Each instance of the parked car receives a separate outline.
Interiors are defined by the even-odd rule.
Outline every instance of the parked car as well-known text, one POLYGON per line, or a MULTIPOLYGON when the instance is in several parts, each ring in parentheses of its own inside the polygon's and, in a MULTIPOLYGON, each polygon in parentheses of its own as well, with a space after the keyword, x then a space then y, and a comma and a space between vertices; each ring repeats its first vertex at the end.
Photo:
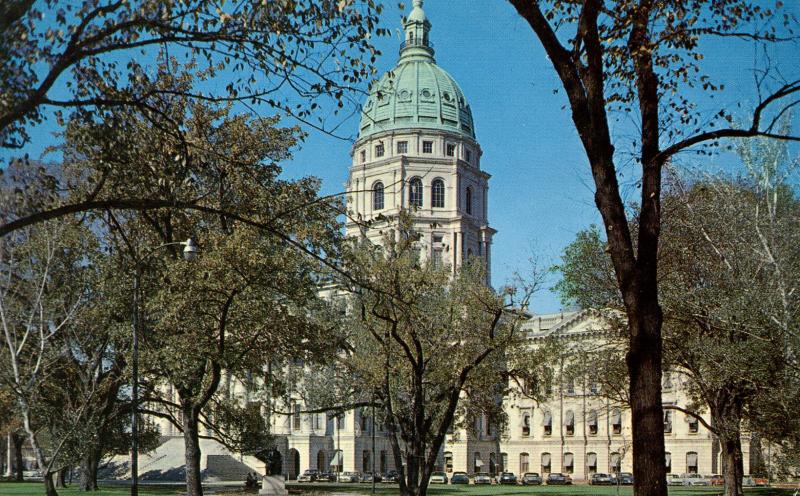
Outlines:
POLYGON ((361 477, 361 482, 364 483, 370 483, 374 481, 375 482, 381 482, 382 478, 380 474, 376 473, 374 476, 372 472, 365 472, 361 477))
POLYGON ((516 485, 517 483, 517 478, 515 474, 511 472, 502 472, 497 479, 499 484, 503 484, 516 485))
POLYGON ((475 485, 482 484, 489 484, 489 486, 492 482, 491 478, 489 474, 485 472, 479 472, 474 475, 473 482, 475 485))
POLYGON ((614 479, 609 474, 603 473, 596 473, 592 475, 590 482, 591 485, 613 485, 614 479))
POLYGON ((314 482, 318 480, 319 474, 318 470, 314 469, 306 469, 297 479, 297 483, 308 482, 314 482))
POLYGON ((448 484, 448 478, 445 472, 433 472, 429 480, 429 484, 448 484))
POLYGON ((464 472, 454 472, 450 480, 450 484, 469 484, 470 480, 468 474, 464 472))
POLYGON ((633 485, 634 481, 633 474, 629 473, 622 472, 616 475, 615 475, 613 483, 616 484, 618 483, 622 485, 633 485))
POLYGON ((523 475, 522 480, 522 485, 542 485, 542 477, 538 473, 534 473, 528 472, 523 475))
POLYGON ((361 477, 359 473, 355 472, 341 472, 338 477, 338 482, 343 483, 356 483, 360 481, 361 477))
POLYGON ((382 478, 383 482, 390 483, 397 483, 399 479, 399 475, 397 471, 395 470, 390 470, 386 472, 386 473, 382 478))
POLYGON ((711 482, 700 474, 692 473, 690 474, 682 474, 683 482, 683 486, 709 486, 711 482))
POLYGON ((667 485, 670 486, 683 486, 684 484, 683 477, 680 476, 682 475, 676 474, 667 474, 667 485))
POLYGON ((324 471, 326 472, 320 472, 317 477, 317 482, 336 482, 337 478, 337 474, 333 472, 324 471))
POLYGON ((568 485, 572 483, 571 479, 568 475, 560 473, 550 473, 548 476, 546 481, 547 485, 568 485))
POLYGON ((755 486, 761 487, 765 487, 769 486, 769 480, 765 477, 753 477, 753 479, 755 486))
POLYGON ((709 479, 710 485, 713 486, 723 486, 724 484, 724 477, 718 474, 713 474, 709 479))

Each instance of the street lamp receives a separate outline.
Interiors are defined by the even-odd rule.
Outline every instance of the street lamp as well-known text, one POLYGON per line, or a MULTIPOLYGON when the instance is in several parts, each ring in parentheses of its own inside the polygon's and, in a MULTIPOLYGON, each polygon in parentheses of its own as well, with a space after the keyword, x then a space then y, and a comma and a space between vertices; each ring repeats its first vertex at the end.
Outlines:
POLYGON ((141 275, 143 262, 160 249, 170 246, 183 246, 183 258, 188 261, 196 259, 198 248, 193 238, 189 238, 185 241, 165 243, 152 249, 142 257, 135 260, 135 267, 132 318, 132 391, 131 396, 132 410, 131 431, 132 435, 131 468, 131 496, 138 496, 138 409, 139 405, 138 390, 138 339, 140 318, 139 313, 139 296, 141 275))

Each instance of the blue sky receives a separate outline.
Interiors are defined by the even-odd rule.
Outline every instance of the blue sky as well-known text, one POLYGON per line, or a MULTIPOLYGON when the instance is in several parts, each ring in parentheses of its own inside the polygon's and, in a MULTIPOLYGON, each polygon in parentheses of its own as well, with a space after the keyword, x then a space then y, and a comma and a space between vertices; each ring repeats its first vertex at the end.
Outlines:
MULTIPOLYGON (((435 46, 437 63, 456 78, 471 105, 478 139, 483 150, 482 167, 491 174, 489 197, 489 221, 498 231, 493 244, 493 286, 498 287, 508 281, 516 270, 523 274, 530 269, 529 259, 534 253, 543 267, 558 262, 558 256, 579 230, 601 221, 593 201, 594 188, 586 158, 572 123, 565 96, 554 71, 530 28, 507 2, 500 0, 426 0, 424 8, 433 26, 429 37, 435 46)), ((704 64, 727 88, 712 99, 701 100, 712 114, 721 106, 732 108, 738 103, 752 103, 755 97, 752 71, 754 56, 753 46, 748 43, 727 40, 708 47, 704 64)), ((313 132, 288 168, 289 174, 311 174, 321 177, 325 193, 342 192, 350 161, 350 143, 313 132)), ((384 25, 394 30, 393 38, 378 40, 384 56, 377 62, 381 73, 395 66, 400 40, 398 30, 402 13, 392 1, 385 13, 384 25)), ((533 299, 531 310, 541 313, 556 312, 562 309, 557 296, 546 288, 533 299)), ((780 47, 774 56, 782 65, 796 71, 800 64, 797 45, 780 47)), ((636 201, 634 170, 627 170, 621 180, 628 202, 636 201)), ((703 167, 717 168, 732 160, 731 156, 703 157, 703 167)), ((631 124, 623 120, 614 124, 618 133, 627 132, 631 124)), ((355 134, 358 122, 353 118, 344 126, 348 133, 355 134)), ((412 3, 405 1, 407 14, 412 3)))
MULTIPOLYGON (((584 153, 572 124, 565 96, 553 69, 530 28, 505 0, 426 0, 424 8, 433 26, 430 37, 435 46, 437 63, 456 78, 472 107, 477 137, 483 149, 482 167, 490 173, 489 220, 498 231, 493 244, 493 286, 500 287, 517 271, 524 274, 530 267, 529 260, 534 254, 542 267, 557 263, 559 255, 579 230, 601 221, 592 200, 594 189, 584 153)), ((728 39, 704 46, 704 68, 727 88, 712 98, 698 98, 710 116, 721 108, 735 109, 738 103, 751 107, 755 104, 753 44, 728 39)), ((324 195, 343 191, 349 165, 351 142, 310 130, 308 138, 289 163, 284 164, 287 176, 320 176, 324 195)), ((378 60, 379 74, 394 67, 398 57, 401 14, 397 0, 386 0, 383 25, 393 30, 393 37, 376 40, 384 55, 378 60)), ((798 77, 800 54, 797 44, 785 44, 770 51, 772 62, 786 69, 786 78, 798 77)), ((33 141, 27 151, 36 159, 45 145, 53 143, 54 123, 50 121, 31 130, 33 141)), ((681 161, 682 166, 709 169, 734 167, 736 161, 728 154, 681 161)), ((560 311, 558 296, 545 289, 532 301, 531 310, 541 313, 560 311)), ((636 202, 635 169, 623 167, 621 181, 627 202, 636 202)), ((636 130, 628 119, 612 122, 615 135, 628 135, 636 130)), ((355 139, 358 117, 347 120, 338 132, 355 139)), ((800 18, 800 0, 786 2, 800 18)), ((360 102, 356 99, 347 111, 356 113, 360 102)), ((405 13, 410 12, 411 0, 405 0, 405 13)))

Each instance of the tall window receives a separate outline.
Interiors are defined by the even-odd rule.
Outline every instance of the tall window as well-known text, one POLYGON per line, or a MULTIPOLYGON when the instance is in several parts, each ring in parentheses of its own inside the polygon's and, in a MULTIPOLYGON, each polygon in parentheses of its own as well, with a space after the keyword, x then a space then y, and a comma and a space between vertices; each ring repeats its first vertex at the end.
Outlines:
POLYGON ((664 410, 664 433, 671 433, 672 431, 672 412, 668 410, 664 410))
POLYGON ((575 418, 573 410, 567 410, 565 417, 565 422, 564 422, 566 430, 566 435, 570 436, 574 435, 575 431, 575 418))
POLYGON ((686 456, 687 464, 687 473, 694 474, 698 473, 698 454, 695 452, 688 452, 686 456))
POLYGON ((432 183, 431 197, 432 207, 435 208, 444 208, 445 198, 445 187, 443 179, 435 179, 432 183))
POLYGON ((433 142, 431 141, 423 141, 423 153, 429 154, 433 152, 433 142))
POLYGON ((384 474, 387 470, 387 454, 386 450, 382 450, 380 453, 380 471, 384 474))
POLYGON ((698 433, 699 429, 699 422, 697 418, 690 416, 688 418, 689 433, 698 433))
POLYGON ((671 453, 669 452, 665 452, 665 463, 666 471, 668 474, 672 472, 671 461, 671 453))
POLYGON ((406 141, 401 141, 397 142, 397 153, 400 154, 406 154, 408 151, 408 142, 406 141))
POLYGON ((523 414, 522 423, 522 435, 525 436, 529 436, 530 434, 530 414, 526 412, 526 413, 523 414))
POLYGON ((440 248, 434 248, 432 252, 432 263, 435 268, 441 268, 443 263, 443 250, 440 248))
POLYGON ((597 454, 593 452, 589 452, 591 453, 587 453, 587 469, 590 475, 597 472, 597 454))
POLYGON ((574 457, 573 453, 568 452, 564 454, 564 462, 563 464, 564 468, 564 472, 571 475, 574 471, 574 457))
POLYGON ((550 453, 543 453, 541 456, 541 472, 544 473, 550 473, 551 471, 551 457, 550 453))
POLYGON ((294 409, 293 416, 293 429, 298 431, 301 427, 301 406, 296 403, 294 403, 293 408, 294 409))
POLYGON ((523 474, 529 471, 529 454, 527 453, 520 453, 520 466, 519 471, 522 475, 523 474))
POLYGON ((360 162, 362 163, 366 162, 366 150, 361 150, 360 153, 360 162))
POLYGON ((444 457, 445 471, 449 473, 453 471, 453 456, 452 452, 444 452, 444 457))
POLYGON ((621 455, 617 452, 613 452, 615 453, 611 453, 610 464, 610 468, 612 473, 619 473, 621 470, 621 455))
POLYGON ((455 154, 455 145, 450 143, 446 144, 446 155, 449 156, 454 156, 455 154))
POLYGON ((588 419, 587 419, 589 434, 592 435, 596 435, 598 432, 598 425, 597 410, 591 410, 588 415, 588 419))
POLYGON ((376 182, 373 188, 373 210, 382 210, 384 207, 384 186, 382 182, 376 182))
POLYGON ((475 473, 480 472, 483 466, 483 463, 480 452, 475 452, 474 455, 474 468, 473 472, 475 473))
POLYGON ((346 415, 342 414, 336 417, 337 430, 338 429, 343 429, 345 426, 345 416, 346 415))
POLYGON ((412 206, 422 207, 423 203, 423 187, 420 178, 416 177, 409 180, 409 204, 412 206))
POLYGON ((466 188, 465 199, 465 210, 467 214, 472 215, 473 208, 472 207, 472 190, 471 186, 466 188))
POLYGON ((385 151, 383 143, 380 143, 376 145, 375 149, 376 157, 383 157, 385 151))
POLYGON ((621 412, 618 408, 612 411, 611 425, 612 423, 612 434, 621 435, 622 427, 621 412))
POLYGON ((466 156, 466 162, 471 163, 471 152, 468 148, 465 152, 466 156))
POLYGON ((546 436, 550 436, 552 433, 552 416, 550 412, 549 411, 545 411, 543 420, 544 434, 546 436))
POLYGON ((566 393, 569 395, 574 395, 575 393, 575 382, 573 378, 569 378, 567 382, 566 387, 566 393))

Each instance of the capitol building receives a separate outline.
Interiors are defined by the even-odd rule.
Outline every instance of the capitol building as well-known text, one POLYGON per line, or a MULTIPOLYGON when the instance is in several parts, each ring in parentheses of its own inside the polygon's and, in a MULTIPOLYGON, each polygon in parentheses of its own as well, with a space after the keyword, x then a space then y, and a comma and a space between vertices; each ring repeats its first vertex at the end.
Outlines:
MULTIPOLYGON (((482 169, 483 156, 469 102, 454 78, 437 64, 431 37, 432 25, 424 13, 422 0, 414 0, 413 9, 403 23, 404 37, 396 66, 376 81, 364 103, 347 182, 348 218, 346 233, 380 243, 384 231, 402 210, 412 211, 421 256, 430 263, 458 269, 468 257, 479 257, 490 268, 494 230, 489 225, 488 199, 490 175, 482 169)), ((610 348, 607 343, 619 338, 603 315, 594 309, 574 312, 534 316, 522 324, 522 331, 533 348, 545 338, 561 340, 565 353, 547 402, 537 402, 519 390, 502 399, 507 422, 502 432, 486 418, 478 418, 472 428, 452 431, 447 437, 436 468, 440 471, 495 474, 502 471, 570 474, 574 481, 588 480, 592 473, 632 472, 630 412, 605 394, 595 371, 564 375, 570 360, 580 360, 581 353, 610 348)), ((308 413, 300 394, 287 401, 274 399, 269 409, 269 425, 282 459, 283 473, 290 481, 307 469, 336 472, 386 472, 396 468, 389 440, 368 409, 355 409, 339 415, 308 413)), ((664 428, 667 473, 721 473, 720 445, 700 422, 668 406, 686 407, 689 399, 682 393, 680 372, 665 373, 663 392, 665 411, 664 428)), ((215 474, 233 467, 263 473, 264 464, 253 457, 231 453, 210 440, 201 440, 203 470, 215 474)), ((167 461, 182 454, 182 436, 169 422, 156 421, 165 441, 155 452, 143 456, 142 471, 170 471, 167 461)), ((245 385, 233 384, 230 398, 249 399, 245 385)), ((750 462, 750 440, 743 439, 745 473, 750 462)))
MULTIPOLYGON (((482 169, 483 156, 469 102, 454 78, 437 64, 431 37, 432 26, 423 9, 423 0, 414 0, 413 9, 403 23, 404 38, 396 67, 383 75, 371 90, 363 106, 358 137, 353 146, 347 188, 349 219, 346 233, 380 243, 383 231, 402 209, 414 211, 414 228, 420 235, 420 254, 430 262, 457 268, 469 257, 481 257, 490 268, 492 239, 496 231, 488 225, 489 174, 482 169)), ((473 429, 449 434, 441 453, 438 471, 537 473, 564 472, 578 482, 597 472, 632 471, 630 412, 604 395, 598 379, 587 374, 560 381, 546 403, 537 403, 521 392, 502 399, 509 423, 501 433, 486 419, 478 419, 473 429)), ((368 472, 385 472, 395 467, 388 439, 372 421, 369 410, 355 410, 335 419, 322 414, 304 414, 300 399, 286 409, 299 413, 271 418, 272 431, 278 438, 286 475, 291 480, 304 470, 368 472)), ((667 408, 664 422, 668 473, 721 473, 720 445, 697 420, 667 408)), ((565 349, 592 349, 612 336, 600 312, 586 311, 535 316, 521 326, 533 346, 546 336, 564 340, 565 349)), ((686 406, 688 400, 681 392, 681 374, 665 373, 664 405, 686 406)), ((749 442, 743 439, 744 466, 749 467, 749 442)))

